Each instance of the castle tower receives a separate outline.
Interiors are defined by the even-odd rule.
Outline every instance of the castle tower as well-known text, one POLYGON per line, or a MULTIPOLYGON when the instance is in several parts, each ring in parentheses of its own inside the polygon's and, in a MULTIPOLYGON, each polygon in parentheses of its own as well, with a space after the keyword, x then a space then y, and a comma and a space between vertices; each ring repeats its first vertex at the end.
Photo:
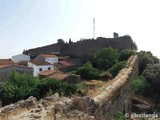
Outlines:
POLYGON ((113 35, 114 38, 119 37, 118 33, 114 32, 113 35))

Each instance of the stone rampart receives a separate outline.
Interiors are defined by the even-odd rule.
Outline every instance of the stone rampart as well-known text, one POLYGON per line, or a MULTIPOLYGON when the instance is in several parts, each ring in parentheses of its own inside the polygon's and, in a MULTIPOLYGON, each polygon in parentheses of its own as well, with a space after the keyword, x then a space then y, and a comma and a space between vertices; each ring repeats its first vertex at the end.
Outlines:
POLYGON ((92 39, 87 39, 82 41, 78 41, 73 43, 54 44, 37 48, 27 50, 23 53, 28 54, 32 57, 34 57, 40 54, 51 54, 57 52, 61 54, 62 55, 71 55, 75 57, 79 57, 81 58, 85 57, 89 57, 93 55, 93 53, 99 49, 106 47, 111 47, 116 49, 120 51, 124 49, 133 49, 135 48, 135 44, 133 42, 131 37, 129 36, 121 36, 123 37, 111 38, 106 38, 98 37, 96 40, 92 39))

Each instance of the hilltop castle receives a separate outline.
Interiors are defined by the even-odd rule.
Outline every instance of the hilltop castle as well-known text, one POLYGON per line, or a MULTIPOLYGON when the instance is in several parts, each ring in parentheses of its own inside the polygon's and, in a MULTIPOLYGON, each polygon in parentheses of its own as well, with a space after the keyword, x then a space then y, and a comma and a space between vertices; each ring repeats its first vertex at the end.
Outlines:
POLYGON ((28 54, 33 58, 40 54, 59 54, 60 56, 64 56, 69 55, 74 57, 83 58, 87 58, 92 56, 94 52, 101 48, 107 47, 111 47, 117 49, 119 51, 123 50, 124 49, 136 49, 136 45, 135 44, 130 36, 122 36, 120 37, 112 38, 108 38, 98 37, 98 38, 94 40, 95 39, 87 39, 75 42, 63 43, 57 43, 45 46, 32 49, 27 50, 22 53, 27 54, 28 54))

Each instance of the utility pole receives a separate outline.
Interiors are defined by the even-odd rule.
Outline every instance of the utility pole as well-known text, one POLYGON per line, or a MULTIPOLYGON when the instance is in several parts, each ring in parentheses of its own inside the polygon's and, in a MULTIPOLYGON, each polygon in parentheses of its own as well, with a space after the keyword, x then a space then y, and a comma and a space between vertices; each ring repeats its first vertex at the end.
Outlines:
POLYGON ((95 39, 95 18, 93 18, 93 39, 95 39))

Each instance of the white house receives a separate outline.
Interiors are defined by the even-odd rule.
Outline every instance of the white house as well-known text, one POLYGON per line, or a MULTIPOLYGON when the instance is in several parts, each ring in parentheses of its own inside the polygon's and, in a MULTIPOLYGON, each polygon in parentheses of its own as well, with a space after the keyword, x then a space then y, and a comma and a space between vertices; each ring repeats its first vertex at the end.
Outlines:
POLYGON ((58 56, 49 54, 42 54, 38 55, 35 59, 36 60, 46 61, 52 64, 57 63, 58 63, 58 56))
POLYGON ((10 76, 13 70, 14 70, 20 73, 24 73, 33 74, 33 68, 30 68, 26 66, 23 66, 15 64, 9 64, 7 65, 0 65, 0 82, 4 82, 3 81, 8 79, 10 76))
POLYGON ((15 64, 16 63, 23 61, 30 61, 30 56, 23 54, 17 54, 19 55, 12 56, 12 60, 15 64))
POLYGON ((28 67, 29 67, 34 69, 33 76, 36 76, 34 77, 38 76, 39 73, 46 70, 54 70, 54 68, 52 64, 46 61, 42 61, 34 60, 33 61, 29 61, 28 63, 28 67))

